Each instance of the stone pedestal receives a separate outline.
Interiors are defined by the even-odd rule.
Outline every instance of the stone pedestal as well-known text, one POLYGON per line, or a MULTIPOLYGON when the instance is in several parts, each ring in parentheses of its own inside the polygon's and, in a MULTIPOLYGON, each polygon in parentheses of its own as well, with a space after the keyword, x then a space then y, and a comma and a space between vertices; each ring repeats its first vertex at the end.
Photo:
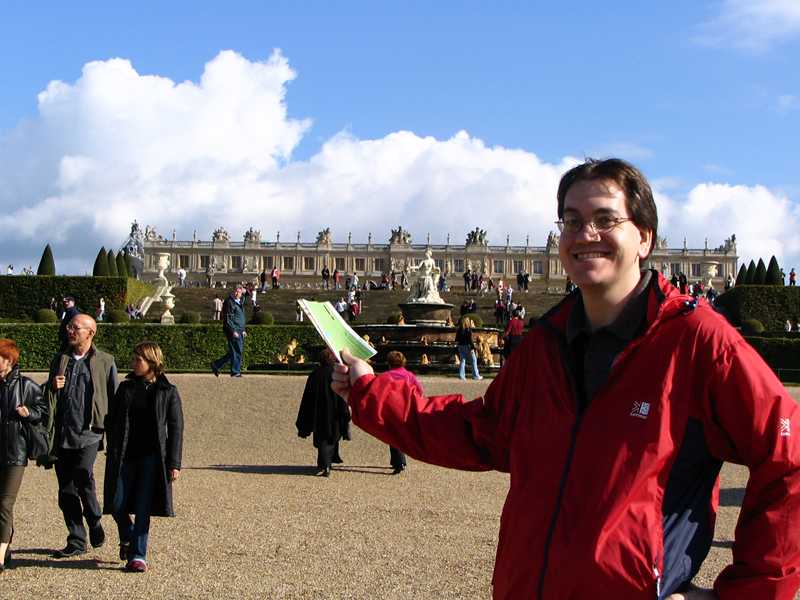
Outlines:
POLYGON ((444 325, 451 317, 452 304, 444 303, 425 303, 415 302, 398 304, 403 314, 404 319, 407 324, 432 325, 444 325))

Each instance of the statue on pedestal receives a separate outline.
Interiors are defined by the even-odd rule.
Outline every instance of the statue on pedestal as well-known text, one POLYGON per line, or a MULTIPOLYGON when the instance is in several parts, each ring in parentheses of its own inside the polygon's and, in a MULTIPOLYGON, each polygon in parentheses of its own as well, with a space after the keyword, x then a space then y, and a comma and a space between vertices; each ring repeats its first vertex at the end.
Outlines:
POLYGON ((416 266, 411 269, 416 272, 416 277, 411 289, 411 295, 406 302, 411 303, 421 303, 444 304, 444 301, 439 294, 436 285, 436 279, 440 273, 440 269, 436 265, 432 255, 432 251, 430 248, 425 251, 425 258, 416 266))

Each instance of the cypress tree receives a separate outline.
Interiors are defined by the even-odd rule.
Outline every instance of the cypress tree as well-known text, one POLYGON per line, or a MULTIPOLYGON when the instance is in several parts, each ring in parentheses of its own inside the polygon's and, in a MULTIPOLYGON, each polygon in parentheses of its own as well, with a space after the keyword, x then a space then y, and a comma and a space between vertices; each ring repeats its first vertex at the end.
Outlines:
POLYGON ((762 258, 760 258, 757 265, 755 273, 754 284, 759 285, 765 285, 766 283, 767 270, 762 258))
POLYGON ((747 276, 747 267, 742 263, 738 272, 735 282, 736 286, 745 284, 747 276))
POLYGON ((118 275, 124 277, 129 277, 128 273, 126 261, 125 256, 121 250, 116 257, 116 263, 118 275))
POLYGON ((766 285, 784 286, 784 279, 781 274, 781 270, 775 256, 773 255, 770 260, 767 268, 766 279, 766 285))
POLYGON ((746 274, 745 283, 746 285, 750 285, 754 284, 756 268, 755 260, 751 260, 748 266, 746 274))
POLYGON ((108 268, 108 272, 109 276, 114 276, 115 278, 118 274, 116 263, 116 259, 113 250, 109 250, 107 254, 108 268))
POLYGON ((99 251, 95 260, 93 271, 93 276, 97 277, 109 275, 108 268, 108 259, 106 251, 103 246, 99 251))
POLYGON ((53 254, 50 246, 48 243, 44 249, 37 271, 37 275, 41 275, 54 276, 56 273, 53 254))

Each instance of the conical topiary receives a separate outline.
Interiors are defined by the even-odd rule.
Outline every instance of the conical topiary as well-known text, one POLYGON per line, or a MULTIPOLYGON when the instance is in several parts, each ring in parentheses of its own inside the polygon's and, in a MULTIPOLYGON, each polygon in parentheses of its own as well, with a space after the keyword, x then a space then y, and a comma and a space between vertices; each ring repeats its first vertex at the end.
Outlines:
POLYGON ((107 252, 108 270, 109 276, 114 276, 114 277, 118 276, 117 268, 116 263, 116 258, 112 249, 107 252))
POLYGON ((116 263, 118 275, 124 277, 129 277, 125 256, 121 250, 116 256, 116 263))
POLYGON ((781 270, 774 254, 770 259, 766 274, 766 285, 784 286, 784 279, 781 273, 781 270))
POLYGON ((765 285, 766 283, 767 270, 762 258, 760 258, 757 265, 755 273, 754 284, 759 285, 765 285))
POLYGON ((745 284, 750 285, 754 284, 755 280, 756 266, 755 261, 751 260, 748 266, 746 275, 745 284))
POLYGON ((747 275, 747 268, 743 263, 738 272, 735 282, 736 286, 745 284, 747 275))
POLYGON ((109 275, 108 268, 108 259, 106 251, 103 246, 99 251, 94 263, 93 272, 93 276, 97 277, 109 275))
POLYGON ((53 276, 56 274, 53 254, 50 246, 48 243, 44 249, 37 271, 37 275, 53 276))

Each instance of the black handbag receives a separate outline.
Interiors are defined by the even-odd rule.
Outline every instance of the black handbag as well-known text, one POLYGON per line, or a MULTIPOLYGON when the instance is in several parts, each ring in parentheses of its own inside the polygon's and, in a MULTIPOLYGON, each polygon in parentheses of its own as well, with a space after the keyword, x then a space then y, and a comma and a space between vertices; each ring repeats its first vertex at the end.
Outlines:
MULTIPOLYGON (((26 441, 27 449, 27 457, 34 460, 38 459, 49 454, 50 448, 48 432, 46 427, 40 423, 34 424, 27 420, 21 422, 23 435, 26 441)), ((16 406, 24 406, 21 395, 22 380, 20 380, 16 387, 16 406)))

